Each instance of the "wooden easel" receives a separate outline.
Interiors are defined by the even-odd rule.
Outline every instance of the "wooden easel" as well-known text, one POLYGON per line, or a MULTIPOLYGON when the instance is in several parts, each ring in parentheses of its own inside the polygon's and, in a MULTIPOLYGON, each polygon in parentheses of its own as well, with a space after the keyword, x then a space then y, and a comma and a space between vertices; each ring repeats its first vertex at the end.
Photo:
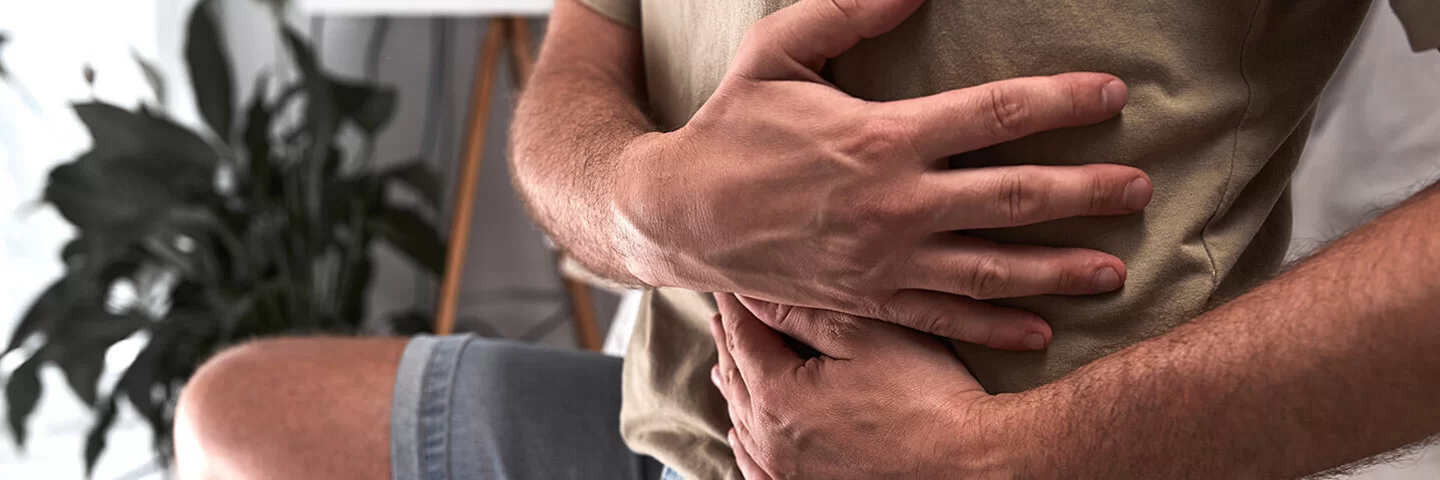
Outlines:
MULTIPOLYGON (((468 116, 464 155, 455 191, 446 263, 435 324, 435 333, 442 335, 453 333, 459 293, 469 241, 477 185, 480 174, 489 116, 501 49, 509 45, 516 88, 522 89, 533 68, 533 44, 529 25, 523 17, 504 17, 490 20, 476 63, 468 116)), ((598 351, 601 347, 601 338, 588 285, 560 273, 570 304, 578 341, 583 348, 598 351)), ((557 273, 560 255, 557 251, 556 257, 557 273)))

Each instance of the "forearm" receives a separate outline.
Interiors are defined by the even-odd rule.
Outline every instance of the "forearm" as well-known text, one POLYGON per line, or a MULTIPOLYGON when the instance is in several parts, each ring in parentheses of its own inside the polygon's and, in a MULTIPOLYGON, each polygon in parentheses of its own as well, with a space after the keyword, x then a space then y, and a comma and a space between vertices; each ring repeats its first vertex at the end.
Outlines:
POLYGON ((1277 279, 1181 328, 1103 359, 1053 384, 1027 393, 995 398, 1011 414, 995 425, 1030 448, 1014 452, 1030 471, 1023 476, 1062 478, 1292 478, 1324 470, 1413 443, 1440 431, 1440 335, 1440 189, 1439 185, 1334 244, 1277 279))
POLYGON ((655 128, 639 106, 643 93, 638 34, 605 18, 572 0, 558 1, 546 44, 517 108, 511 136, 511 171, 518 190, 535 220, 557 243, 597 274, 623 283, 638 284, 613 241, 621 228, 612 207, 614 192, 620 191, 626 146, 655 128))

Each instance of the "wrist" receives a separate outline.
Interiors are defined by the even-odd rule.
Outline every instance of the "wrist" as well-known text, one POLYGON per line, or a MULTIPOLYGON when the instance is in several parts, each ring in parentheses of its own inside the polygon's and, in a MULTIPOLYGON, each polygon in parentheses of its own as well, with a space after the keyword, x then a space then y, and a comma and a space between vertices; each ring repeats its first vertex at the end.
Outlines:
POLYGON ((622 262, 622 266, 632 277, 649 287, 674 287, 684 285, 678 280, 682 277, 675 267, 676 247, 679 243, 675 237, 676 197, 669 189, 674 180, 667 166, 660 163, 667 134, 652 132, 639 135, 628 142, 621 148, 616 162, 615 177, 610 191, 602 193, 609 199, 607 217, 611 226, 609 242, 622 262))
POLYGON ((947 478, 1048 478, 1054 476, 1054 455, 1057 447, 1056 436, 1048 434, 1047 427, 1055 423, 1043 421, 1033 397, 1025 394, 1002 394, 985 396, 962 408, 951 408, 950 431, 944 436, 950 440, 939 453, 948 470, 947 478))

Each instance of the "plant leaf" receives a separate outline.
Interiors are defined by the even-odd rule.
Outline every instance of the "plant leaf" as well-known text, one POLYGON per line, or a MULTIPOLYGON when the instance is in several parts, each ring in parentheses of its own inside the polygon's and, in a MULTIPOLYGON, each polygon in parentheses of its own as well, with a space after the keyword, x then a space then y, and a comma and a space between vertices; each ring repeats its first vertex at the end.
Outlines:
POLYGON ((76 395, 88 406, 93 406, 97 400, 97 383, 104 367, 104 350, 90 350, 66 349, 67 356, 57 360, 57 364, 62 370, 68 384, 76 395))
MULTIPOLYGON (((0 55, 0 80, 6 79, 10 75, 3 62, 3 55, 0 55)), ((0 31, 0 53, 3 53, 3 49, 9 40, 9 36, 8 32, 0 31)))
POLYGON ((17 445, 23 447, 27 437, 26 421, 33 411, 41 395, 42 389, 38 373, 44 348, 34 354, 11 373, 5 385, 5 390, 7 409, 7 418, 11 434, 17 445))
POLYGON ((214 182, 218 156, 203 140, 183 128, 164 119, 137 114, 104 104, 89 103, 75 106, 75 110, 91 132, 94 147, 76 160, 52 169, 44 194, 45 200, 54 204, 64 217, 87 234, 124 229, 140 229, 177 204, 204 201, 215 196, 214 182))
POLYGON ((330 79, 335 105, 341 117, 352 121, 368 136, 374 137, 393 116, 397 101, 397 93, 393 87, 371 85, 330 79))
POLYGON ((117 385, 117 389, 124 392, 125 396, 147 422, 155 433, 167 428, 163 412, 164 406, 156 402, 151 393, 151 387, 166 379, 162 379, 160 373, 162 353, 169 343, 176 341, 173 335, 165 335, 158 327, 149 342, 126 370, 117 385))
POLYGON ((363 322, 366 315, 369 287, 374 275, 374 268, 367 253, 362 251, 348 254, 345 263, 339 273, 337 292, 337 319, 351 328, 358 328, 363 322))
POLYGON ((96 168, 90 168, 79 163, 61 164, 51 170, 44 195, 47 201, 54 204, 64 218, 82 230, 106 230, 115 229, 139 223, 146 212, 145 206, 167 203, 166 199, 154 197, 149 189, 135 189, 139 194, 125 202, 126 192, 115 192, 105 184, 103 172, 96 168))
POLYGON ((234 97, 231 68, 228 57, 223 48, 219 30, 212 12, 214 0, 204 0, 193 9, 188 25, 185 55, 198 106, 204 119, 219 138, 228 143, 233 119, 234 97))
POLYGON ((116 400, 113 395, 104 399, 98 404, 94 422, 87 433, 85 449, 85 474, 87 478, 93 478, 95 464, 106 445, 108 432, 115 419, 117 410, 116 400))
POLYGON ((138 52, 132 49, 131 54, 134 61, 138 64, 147 83, 150 87, 154 95, 159 106, 163 109, 167 108, 168 100, 168 93, 163 74, 158 67, 141 57, 138 52))
POLYGON ((443 271, 446 252, 446 245, 433 226, 418 213, 410 209, 391 206, 384 206, 369 219, 367 226, 373 234, 382 239, 407 256, 420 267, 431 274, 438 275, 443 271))
POLYGON ((413 159, 378 170, 375 175, 388 185, 395 182, 407 187, 417 195, 430 209, 439 209, 443 188, 436 173, 424 163, 423 159, 413 159))
POLYGON ((299 34, 287 26, 283 32, 286 44, 302 76, 301 83, 307 98, 306 118, 304 122, 310 134, 311 143, 308 147, 307 161, 322 163, 338 126, 338 122, 331 83, 322 71, 314 53, 299 34))
POLYGON ((304 175, 304 183, 290 187, 291 191, 303 198, 292 199, 301 209, 295 213, 302 214, 303 221, 308 227, 297 240, 300 244, 308 246, 308 250, 302 253, 313 256, 318 253, 319 239, 324 236, 323 226, 328 224, 324 217, 323 204, 323 176, 324 163, 338 127, 338 117, 334 107, 330 83, 321 70, 314 53, 297 32, 287 26, 283 30, 284 38, 295 62, 301 71, 302 81, 307 97, 306 116, 303 123, 310 140, 299 169, 304 175))
POLYGON ((97 102, 86 102, 73 105, 76 113, 85 125, 93 140, 92 150, 106 151, 114 157, 127 158, 138 155, 157 155, 166 163, 186 160, 204 165, 218 164, 218 157, 213 149, 203 139, 184 127, 163 118, 135 113, 109 104, 97 102))
POLYGON ((65 320, 50 338, 50 356, 64 373, 71 388, 87 405, 94 405, 97 400, 97 382, 104 368, 105 352, 109 347, 146 326, 150 322, 133 315, 116 315, 105 311, 102 304, 89 304, 71 308, 65 320))
POLYGON ((252 201, 258 204, 265 202, 276 192, 271 190, 273 183, 270 153, 271 155, 270 134, 273 115, 266 103, 266 93, 268 89, 268 75, 262 74, 257 83, 246 113, 246 118, 242 136, 246 149, 249 153, 248 180, 253 196, 252 201))
POLYGON ((44 330, 48 325, 63 308, 65 277, 54 282, 36 298, 13 331, 9 343, 0 355, 16 350, 34 333, 44 330))
POLYGON ((140 415, 147 421, 156 437, 157 444, 162 434, 169 434, 170 423, 165 413, 167 398, 156 398, 152 393, 154 388, 167 388, 170 383, 179 377, 170 361, 170 352, 176 344, 187 340, 172 317, 156 323, 150 331, 151 339, 135 358, 122 375, 116 387, 118 391, 122 392, 140 415))

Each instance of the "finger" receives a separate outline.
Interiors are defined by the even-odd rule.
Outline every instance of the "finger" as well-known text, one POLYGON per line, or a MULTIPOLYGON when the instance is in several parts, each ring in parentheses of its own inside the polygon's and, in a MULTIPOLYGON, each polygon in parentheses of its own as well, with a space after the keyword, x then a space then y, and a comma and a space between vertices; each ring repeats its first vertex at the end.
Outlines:
MULTIPOLYGON (((728 344, 721 321, 722 315, 717 313, 712 318, 709 326, 716 345, 718 358, 716 367, 719 369, 721 383, 717 383, 717 386, 723 387, 724 375, 736 370, 733 359, 727 346, 728 344)), ((716 295, 717 300, 720 295, 716 295)))
POLYGON ((1119 258, 1094 250, 1075 248, 1057 248, 1023 245, 1003 245, 977 238, 944 234, 918 250, 911 257, 902 288, 937 291, 981 299, 1014 298, 1049 294, 1084 295, 1103 293, 1120 289, 1126 278, 1126 267, 1119 258))
POLYGON ((728 341, 721 320, 721 314, 713 316, 710 326, 712 335, 715 339, 719 352, 719 362, 712 371, 712 380, 717 386, 726 400, 732 422, 738 422, 747 417, 750 411, 750 398, 748 389, 727 347, 728 341))
POLYGON ((864 322, 871 320, 839 312, 783 305, 745 296, 737 296, 744 306, 768 326, 793 338, 813 348, 826 356, 839 359, 853 359, 865 347, 866 329, 864 322))
POLYGON ((1154 187, 1145 173, 1132 167, 1107 164, 1094 164, 1081 166, 1015 166, 949 170, 924 174, 920 183, 921 203, 932 212, 930 228, 936 231, 969 230, 1019 226, 1078 216, 1123 215, 1140 211, 1151 201, 1154 187))
POLYGON ((746 480, 769 480, 772 478, 768 473, 764 471, 748 452, 747 443, 753 442, 747 438, 743 439, 737 434, 737 429, 732 428, 728 434, 729 442, 736 458, 737 464, 743 476, 746 480))
POLYGON ((1112 75, 1097 73, 1067 73, 1053 76, 1009 79, 917 98, 884 103, 877 111, 883 117, 914 128, 912 142, 925 162, 1010 141, 1043 131, 1097 123, 1117 115, 1128 101, 1128 89, 1122 81, 1112 75))
POLYGON ((857 44, 860 40, 877 36, 894 28, 917 9, 925 0, 802 0, 761 19, 748 31, 736 56, 735 71, 742 75, 759 79, 796 79, 798 74, 813 78, 827 60, 835 57, 857 44))
POLYGON ((943 337, 1005 350, 1040 350, 1049 344, 1052 334, 1049 326, 1035 314, 1014 309, 995 306, 988 303, 956 295, 922 290, 901 290, 892 296, 881 308, 879 319, 943 337))
POLYGON ((748 382, 765 382, 785 371, 793 370, 803 364, 803 360, 786 346, 780 334, 768 327, 744 307, 733 294, 715 294, 721 315, 725 345, 742 379, 748 382))

